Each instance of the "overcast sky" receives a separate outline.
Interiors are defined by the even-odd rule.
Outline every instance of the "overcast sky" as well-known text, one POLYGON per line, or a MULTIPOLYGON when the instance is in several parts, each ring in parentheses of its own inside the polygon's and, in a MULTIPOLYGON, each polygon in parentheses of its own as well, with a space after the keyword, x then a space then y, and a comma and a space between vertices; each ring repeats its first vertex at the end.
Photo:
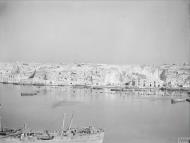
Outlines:
POLYGON ((25 2, 20 0, 16 2, 12 1, 6 2, 0 1, 0 61, 5 62, 23 61, 32 62, 63 62, 67 63, 76 62, 104 63, 113 64, 152 64, 175 63, 182 63, 186 61, 190 62, 190 28, 189 19, 190 15, 188 0, 157 0, 151 1, 147 0, 141 1, 118 1, 114 0, 100 1, 91 0, 90 2, 86 1, 63 1, 59 0, 55 1, 48 1, 38 0, 25 2))

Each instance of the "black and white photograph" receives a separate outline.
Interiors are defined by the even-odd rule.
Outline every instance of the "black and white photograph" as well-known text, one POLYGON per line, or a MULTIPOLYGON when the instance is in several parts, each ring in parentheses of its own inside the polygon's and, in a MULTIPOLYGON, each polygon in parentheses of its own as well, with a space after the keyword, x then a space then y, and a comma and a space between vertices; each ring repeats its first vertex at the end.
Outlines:
POLYGON ((0 143, 190 143, 190 0, 0 0, 0 143))

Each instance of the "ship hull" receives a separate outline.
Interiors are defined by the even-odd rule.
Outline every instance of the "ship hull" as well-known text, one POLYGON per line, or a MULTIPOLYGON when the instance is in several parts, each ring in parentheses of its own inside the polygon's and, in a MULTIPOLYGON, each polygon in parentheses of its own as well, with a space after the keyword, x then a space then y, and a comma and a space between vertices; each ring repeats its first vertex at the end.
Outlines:
POLYGON ((66 137, 63 136, 59 137, 55 137, 54 139, 50 140, 41 140, 33 138, 29 138, 21 140, 21 139, 15 137, 11 137, 3 138, 0 137, 0 143, 103 143, 104 135, 104 133, 101 134, 93 135, 78 136, 66 137))

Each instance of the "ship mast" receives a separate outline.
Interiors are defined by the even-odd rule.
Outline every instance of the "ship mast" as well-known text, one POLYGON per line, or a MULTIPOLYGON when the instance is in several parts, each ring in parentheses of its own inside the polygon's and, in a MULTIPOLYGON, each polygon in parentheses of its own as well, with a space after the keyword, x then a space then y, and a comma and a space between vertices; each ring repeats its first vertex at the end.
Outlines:
POLYGON ((64 130, 65 120, 65 112, 63 115, 62 128, 62 130, 64 130))
MULTIPOLYGON (((2 131, 2 119, 0 114, 0 131, 2 131)), ((0 110, 1 108, 1 103, 0 105, 0 110)))
POLYGON ((1 115, 0 118, 0 131, 2 131, 1 119, 1 115))
POLYGON ((61 135, 64 135, 64 131, 65 121, 65 114, 64 112, 63 117, 62 126, 61 135))
POLYGON ((73 118, 73 112, 72 115, 68 128, 69 131, 70 129, 72 124, 73 118))

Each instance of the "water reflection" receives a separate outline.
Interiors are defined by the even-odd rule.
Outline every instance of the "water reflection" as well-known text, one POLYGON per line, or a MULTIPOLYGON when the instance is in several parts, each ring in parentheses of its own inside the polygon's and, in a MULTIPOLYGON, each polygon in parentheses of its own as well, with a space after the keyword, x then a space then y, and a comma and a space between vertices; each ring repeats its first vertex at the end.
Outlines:
POLYGON ((73 126, 85 126, 92 124, 98 127, 101 127, 105 129, 105 143, 145 142, 143 143, 152 142, 166 142, 170 143, 177 142, 177 138, 181 136, 188 136, 190 133, 189 127, 190 115, 190 105, 188 102, 172 105, 171 102, 171 97, 179 98, 187 97, 187 93, 178 91, 173 92, 154 90, 138 91, 134 90, 130 90, 123 92, 111 91, 109 88, 105 89, 79 88, 70 86, 60 87, 47 87, 43 86, 39 87, 35 86, 4 85, 0 84, 0 102, 3 106, 1 112, 3 120, 3 125, 12 128, 22 127, 24 123, 27 123, 30 128, 35 129, 48 129, 52 130, 59 129, 62 123, 63 113, 69 113, 67 114, 75 113, 74 123, 73 126), (22 92, 36 92, 36 91, 40 92, 37 95, 24 97, 19 94, 22 92))
POLYGON ((62 100, 64 101, 59 101, 54 103, 52 106, 52 108, 56 108, 60 107, 69 106, 75 105, 81 103, 81 102, 72 101, 62 100))

